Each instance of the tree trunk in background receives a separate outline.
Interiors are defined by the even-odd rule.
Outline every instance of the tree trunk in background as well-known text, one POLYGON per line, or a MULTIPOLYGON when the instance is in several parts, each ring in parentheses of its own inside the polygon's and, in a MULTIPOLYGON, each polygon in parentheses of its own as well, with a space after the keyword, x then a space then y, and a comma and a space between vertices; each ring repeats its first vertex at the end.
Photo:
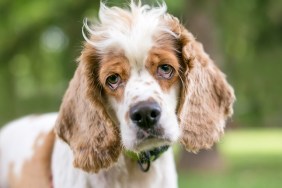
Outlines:
MULTIPOLYGON (((185 21, 184 23, 186 27, 196 38, 200 42, 203 44, 205 50, 216 63, 218 65, 222 64, 222 57, 220 54, 216 34, 216 24, 214 18, 215 17, 216 5, 219 4, 217 0, 211 1, 191 0, 185 2, 186 4, 187 10, 183 16, 185 21)), ((195 154, 188 152, 183 149, 179 157, 178 166, 179 169, 184 171, 195 170, 219 170, 224 167, 224 163, 222 158, 220 155, 216 146, 215 146, 210 150, 205 150, 201 151, 197 154, 195 154)))
POLYGON ((181 149, 180 159, 178 163, 178 169, 181 171, 189 171, 193 170, 200 171, 219 171, 223 169, 224 169, 224 161, 218 150, 216 146, 215 145, 212 149, 208 150, 203 150, 196 154, 188 152, 183 149, 182 151, 181 149))

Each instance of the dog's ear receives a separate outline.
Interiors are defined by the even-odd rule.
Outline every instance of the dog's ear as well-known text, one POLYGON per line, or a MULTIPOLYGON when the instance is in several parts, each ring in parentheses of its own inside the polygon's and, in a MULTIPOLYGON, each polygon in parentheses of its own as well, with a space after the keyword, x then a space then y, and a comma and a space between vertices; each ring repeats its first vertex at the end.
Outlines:
POLYGON ((224 75, 216 66, 210 58, 205 52, 201 44, 195 40, 192 34, 187 31, 177 20, 174 20, 174 28, 179 38, 178 42, 182 66, 181 74, 182 86, 178 110, 180 125, 182 131, 181 142, 188 151, 196 152, 202 149, 209 149, 214 143, 218 141, 220 137, 224 132, 225 122, 233 113, 233 108, 232 108, 235 98, 233 89, 227 82, 224 75))
POLYGON ((74 154, 74 161, 73 163, 75 167, 80 168, 88 172, 97 172, 101 169, 110 167, 118 158, 121 151, 120 137, 118 129, 110 118, 106 111, 101 86, 98 79, 99 63, 94 49, 90 45, 86 44, 79 59, 79 64, 74 76, 70 83, 63 100, 55 127, 56 134, 67 143, 68 143, 74 154))

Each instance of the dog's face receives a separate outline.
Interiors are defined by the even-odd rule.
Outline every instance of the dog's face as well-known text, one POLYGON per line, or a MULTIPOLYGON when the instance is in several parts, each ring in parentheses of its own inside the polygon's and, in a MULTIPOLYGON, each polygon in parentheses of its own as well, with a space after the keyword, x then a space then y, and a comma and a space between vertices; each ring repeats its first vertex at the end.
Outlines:
POLYGON ((232 114, 232 106, 235 97, 232 89, 226 81, 224 76, 204 51, 202 47, 186 29, 181 25, 177 19, 166 13, 166 7, 151 8, 147 6, 136 5, 132 3, 129 10, 117 8, 108 8, 102 4, 99 16, 101 22, 90 28, 86 22, 83 27, 91 34, 89 38, 85 36, 86 42, 79 60, 79 64, 75 74, 65 95, 56 124, 56 133, 69 144, 74 154, 74 165, 87 171, 97 171, 110 166, 118 159, 120 152, 124 149, 138 152, 165 145, 169 145, 178 140, 183 144, 186 149, 195 152, 203 148, 210 148, 219 138, 223 131, 226 118, 232 114))
POLYGON ((179 99, 179 90, 180 86, 179 77, 179 62, 176 53, 171 46, 161 48, 160 46, 154 45, 145 53, 138 58, 139 53, 126 56, 129 52, 119 52, 119 54, 109 54, 101 63, 101 67, 99 73, 99 79, 104 91, 109 105, 113 110, 117 119, 117 123, 120 129, 123 147, 128 150, 137 151, 142 151, 159 145, 170 144, 178 139, 180 132, 176 112, 179 99))

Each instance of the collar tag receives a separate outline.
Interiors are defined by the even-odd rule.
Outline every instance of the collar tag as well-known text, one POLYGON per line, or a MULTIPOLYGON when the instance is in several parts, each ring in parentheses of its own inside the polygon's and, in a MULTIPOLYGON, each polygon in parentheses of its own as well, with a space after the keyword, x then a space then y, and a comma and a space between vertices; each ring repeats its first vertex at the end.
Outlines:
POLYGON ((142 162, 138 160, 139 161, 137 161, 141 170, 141 171, 146 172, 148 172, 150 168, 151 162, 152 161, 147 161, 142 163, 142 162))
POLYGON ((145 151, 139 152, 141 153, 136 153, 132 151, 127 150, 123 153, 127 156, 132 159, 137 161, 139 165, 141 170, 144 172, 148 172, 150 168, 152 160, 153 161, 154 161, 161 156, 164 152, 168 150, 169 146, 167 145, 165 146, 163 146, 155 148, 151 150, 145 151))

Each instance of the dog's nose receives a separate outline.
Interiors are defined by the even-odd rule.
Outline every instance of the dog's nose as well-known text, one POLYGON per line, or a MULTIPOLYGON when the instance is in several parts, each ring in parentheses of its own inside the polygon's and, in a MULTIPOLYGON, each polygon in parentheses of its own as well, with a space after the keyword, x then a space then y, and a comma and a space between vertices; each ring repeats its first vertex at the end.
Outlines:
POLYGON ((140 102, 130 108, 129 114, 132 121, 138 126, 144 129, 153 127, 158 121, 160 117, 161 113, 161 109, 159 105, 155 102, 151 102, 143 101, 145 102, 140 102))

